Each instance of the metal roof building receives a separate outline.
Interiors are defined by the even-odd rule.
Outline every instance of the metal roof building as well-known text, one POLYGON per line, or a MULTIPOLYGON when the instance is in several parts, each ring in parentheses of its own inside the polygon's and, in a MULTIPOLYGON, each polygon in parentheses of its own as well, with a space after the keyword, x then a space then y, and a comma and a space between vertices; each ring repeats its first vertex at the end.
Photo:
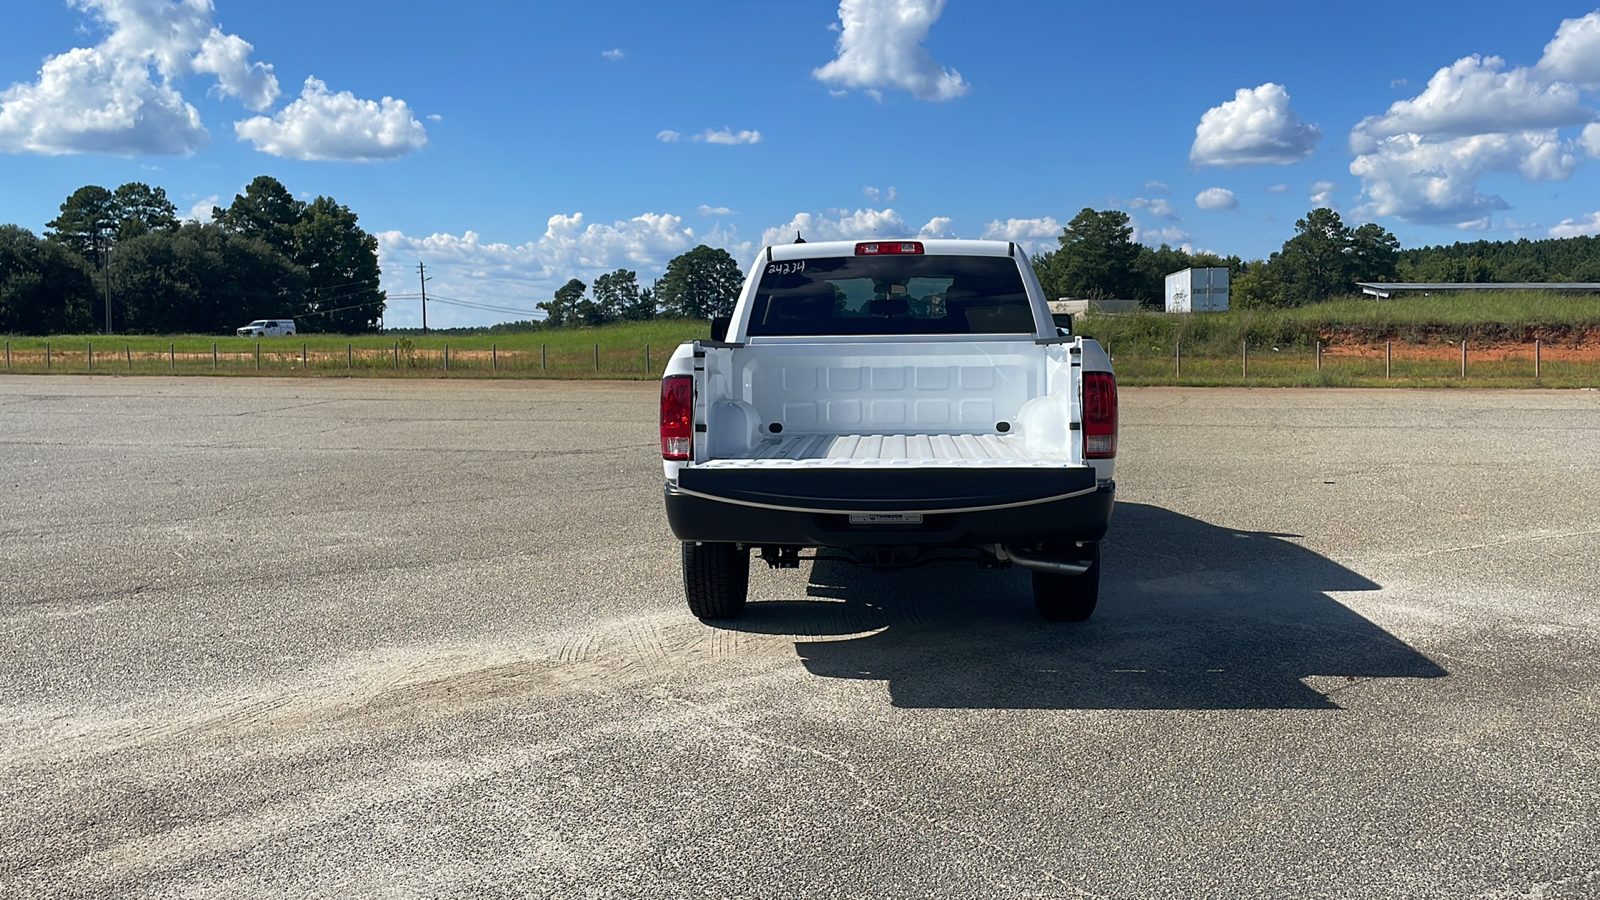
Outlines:
POLYGON ((1357 282, 1364 294, 1382 299, 1388 299, 1392 293, 1412 291, 1441 292, 1491 291, 1527 290, 1532 291, 1567 291, 1600 292, 1600 283, 1379 283, 1357 282))

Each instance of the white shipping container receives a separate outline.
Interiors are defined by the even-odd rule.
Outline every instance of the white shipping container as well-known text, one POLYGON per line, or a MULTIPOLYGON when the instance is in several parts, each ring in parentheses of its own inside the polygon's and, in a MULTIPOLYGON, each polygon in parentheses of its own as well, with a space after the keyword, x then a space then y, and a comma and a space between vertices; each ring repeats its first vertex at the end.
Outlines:
POLYGON ((1172 273, 1165 278, 1166 311, 1171 312, 1195 312, 1226 311, 1229 307, 1229 270, 1225 267, 1195 267, 1172 273))

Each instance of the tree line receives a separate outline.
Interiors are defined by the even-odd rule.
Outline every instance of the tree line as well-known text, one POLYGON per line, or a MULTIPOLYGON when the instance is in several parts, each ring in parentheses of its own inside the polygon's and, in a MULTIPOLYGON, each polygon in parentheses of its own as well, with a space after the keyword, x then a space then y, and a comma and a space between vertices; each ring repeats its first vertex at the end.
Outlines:
POLYGON ((1374 222, 1350 228, 1332 208, 1315 208, 1295 223, 1295 234, 1267 258, 1247 261, 1238 256, 1221 257, 1207 253, 1192 253, 1164 244, 1154 248, 1133 242, 1129 216, 1122 211, 1084 209, 1064 227, 1056 248, 1033 256, 1033 266, 1048 296, 1092 299, 1123 298, 1158 307, 1164 305, 1165 275, 1193 266, 1229 267, 1232 305, 1241 308, 1294 306, 1358 292, 1357 282, 1485 283, 1490 282, 1600 282, 1600 238, 1584 236, 1556 239, 1461 243, 1404 250, 1394 235, 1374 222))
POLYGON ((114 331, 125 333, 226 333, 254 318, 295 318, 300 331, 356 334, 376 330, 386 304, 380 288, 376 238, 360 228, 356 214, 328 196, 302 202, 271 176, 260 176, 226 207, 213 207, 211 223, 181 222, 162 188, 133 182, 111 190, 90 184, 69 195, 42 238, 17 225, 0 225, 0 333, 39 334, 114 331))
MULTIPOLYGON (((118 331, 129 333, 225 333, 253 318, 293 318, 304 332, 364 333, 377 330, 387 303, 379 282, 376 239, 359 227, 356 213, 328 197, 299 201, 277 179, 261 175, 226 207, 213 207, 211 223, 181 222, 162 188, 132 182, 111 190, 91 184, 72 193, 42 238, 17 225, 0 225, 0 333, 37 334, 118 331)), ((1165 275, 1192 266, 1224 266, 1231 270, 1232 304, 1239 308, 1292 306, 1355 293, 1357 281, 1476 282, 1600 282, 1600 237, 1465 243, 1404 250, 1394 235, 1373 222, 1350 228, 1333 209, 1317 208, 1295 223, 1295 234, 1266 259, 1249 260, 1135 242, 1127 212, 1085 208, 1064 227, 1056 248, 1033 256, 1032 264, 1049 297, 1136 299, 1153 307, 1163 305, 1165 275)), ((707 319, 730 312, 744 279, 738 263, 726 250, 701 245, 673 259, 647 288, 632 270, 618 269, 586 283, 573 277, 538 306, 546 319, 496 325, 494 331, 593 326, 663 317, 707 319)))

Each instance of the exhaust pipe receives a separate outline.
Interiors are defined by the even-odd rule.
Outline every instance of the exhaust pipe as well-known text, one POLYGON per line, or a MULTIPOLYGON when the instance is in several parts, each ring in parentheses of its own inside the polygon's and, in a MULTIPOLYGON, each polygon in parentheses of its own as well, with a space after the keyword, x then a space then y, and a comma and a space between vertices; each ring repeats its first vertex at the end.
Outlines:
POLYGON ((1010 544, 1001 546, 1002 558, 1007 558, 1016 565, 1031 570, 1055 574, 1074 576, 1083 575, 1091 566, 1087 563, 1035 556, 1010 544))

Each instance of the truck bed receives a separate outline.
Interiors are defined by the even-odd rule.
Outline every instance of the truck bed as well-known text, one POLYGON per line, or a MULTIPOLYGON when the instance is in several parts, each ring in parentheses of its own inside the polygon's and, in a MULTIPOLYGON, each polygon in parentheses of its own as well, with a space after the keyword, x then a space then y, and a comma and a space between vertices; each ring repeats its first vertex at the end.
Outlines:
POLYGON ((877 466, 908 467, 938 467, 993 466, 1053 468, 1070 465, 1068 460, 1028 451, 1018 435, 984 434, 812 434, 766 436, 743 457, 719 459, 698 463, 696 468, 743 468, 870 467, 877 466))

